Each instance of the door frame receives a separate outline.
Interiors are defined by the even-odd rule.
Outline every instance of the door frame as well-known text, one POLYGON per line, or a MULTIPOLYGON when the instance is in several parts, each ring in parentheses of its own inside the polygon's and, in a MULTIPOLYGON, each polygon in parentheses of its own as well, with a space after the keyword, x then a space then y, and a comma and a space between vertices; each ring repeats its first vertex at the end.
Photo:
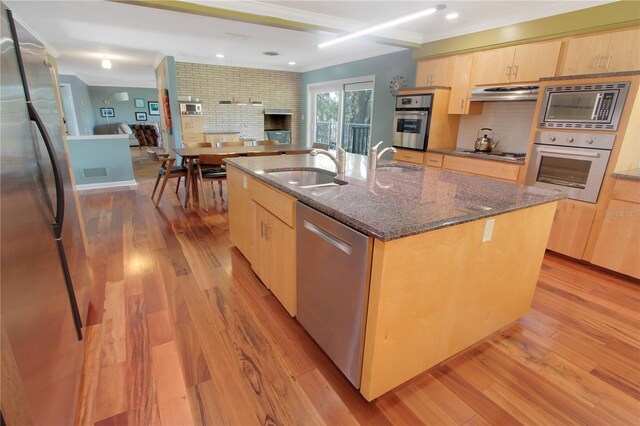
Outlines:
POLYGON ((80 135, 78 122, 75 107, 73 95, 73 91, 69 83, 59 83, 60 89, 60 93, 65 121, 65 126, 69 136, 78 136, 80 135))

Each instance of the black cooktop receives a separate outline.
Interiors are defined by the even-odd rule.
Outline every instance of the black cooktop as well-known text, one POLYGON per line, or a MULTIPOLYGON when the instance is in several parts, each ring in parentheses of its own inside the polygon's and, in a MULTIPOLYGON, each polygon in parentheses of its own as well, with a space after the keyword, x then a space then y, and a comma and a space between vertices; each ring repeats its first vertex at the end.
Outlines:
POLYGON ((526 153, 514 153, 510 152, 492 151, 488 152, 482 151, 469 150, 465 150, 462 152, 469 153, 491 156, 505 157, 514 158, 522 158, 526 156, 526 153))

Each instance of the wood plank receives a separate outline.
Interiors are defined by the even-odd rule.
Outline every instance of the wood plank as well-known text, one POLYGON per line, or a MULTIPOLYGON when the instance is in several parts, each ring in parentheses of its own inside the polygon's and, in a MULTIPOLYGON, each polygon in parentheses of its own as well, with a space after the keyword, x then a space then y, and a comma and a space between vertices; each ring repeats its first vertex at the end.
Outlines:
POLYGON ((84 358, 83 367, 78 395, 78 405, 74 420, 74 424, 79 425, 92 425, 94 422, 97 390, 100 367, 100 358, 101 352, 100 348, 102 336, 101 335, 101 324, 85 327, 84 332, 85 351, 84 358))
POLYGON ((99 372, 94 415, 93 420, 97 421, 105 419, 128 410, 129 406, 127 398, 127 378, 126 363, 123 362, 115 364, 102 365, 99 372))
POLYGON ((126 358, 125 335, 126 323, 125 325, 124 281, 117 281, 115 282, 107 282, 105 286, 105 294, 104 313, 102 327, 102 345, 101 366, 106 366, 125 363, 126 358))
POLYGON ((325 424, 332 425, 357 425, 359 424, 342 401, 334 391, 319 370, 315 369, 298 377, 298 380, 308 397, 314 404, 316 409, 321 416, 325 424))

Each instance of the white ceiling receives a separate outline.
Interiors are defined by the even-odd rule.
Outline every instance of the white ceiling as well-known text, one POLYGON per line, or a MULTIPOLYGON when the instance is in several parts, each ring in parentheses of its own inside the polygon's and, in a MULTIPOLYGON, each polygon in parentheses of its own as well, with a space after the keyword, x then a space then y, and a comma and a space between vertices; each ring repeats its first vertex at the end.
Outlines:
POLYGON ((438 4, 445 4, 447 9, 376 35, 414 43, 421 43, 558 14, 611 2, 604 1, 345 1, 191 1, 196 3, 310 24, 335 29, 335 32, 304 32, 104 1, 27 1, 9 0, 5 2, 18 19, 50 46, 57 57, 60 74, 76 75, 88 85, 143 87, 155 87, 155 68, 163 56, 172 55, 178 61, 296 71, 301 72, 398 51, 402 48, 363 39, 354 40, 320 50, 317 45, 338 35, 401 16, 438 4), (114 65, 110 71, 102 69, 99 62, 103 56, 109 57, 114 65), (460 18, 450 21, 443 17, 451 11, 460 11, 460 18), (277 51, 279 56, 271 57, 263 55, 263 51, 277 51), (224 53, 224 59, 215 58, 216 53, 224 53), (288 61, 296 61, 296 66, 289 66, 288 61))

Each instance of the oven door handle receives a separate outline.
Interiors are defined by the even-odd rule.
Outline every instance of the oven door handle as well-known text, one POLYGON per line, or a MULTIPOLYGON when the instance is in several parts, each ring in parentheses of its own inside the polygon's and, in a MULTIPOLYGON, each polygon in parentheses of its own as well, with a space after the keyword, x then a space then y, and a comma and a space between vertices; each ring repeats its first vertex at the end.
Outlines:
POLYGON ((408 112, 404 113, 400 112, 396 112, 395 115, 398 116, 406 116, 410 115, 417 116, 426 116, 426 112, 408 112))
POLYGON ((539 149, 536 151, 540 153, 559 154, 586 157, 594 158, 598 158, 602 155, 599 153, 576 153, 575 151, 563 150, 551 150, 539 149))

